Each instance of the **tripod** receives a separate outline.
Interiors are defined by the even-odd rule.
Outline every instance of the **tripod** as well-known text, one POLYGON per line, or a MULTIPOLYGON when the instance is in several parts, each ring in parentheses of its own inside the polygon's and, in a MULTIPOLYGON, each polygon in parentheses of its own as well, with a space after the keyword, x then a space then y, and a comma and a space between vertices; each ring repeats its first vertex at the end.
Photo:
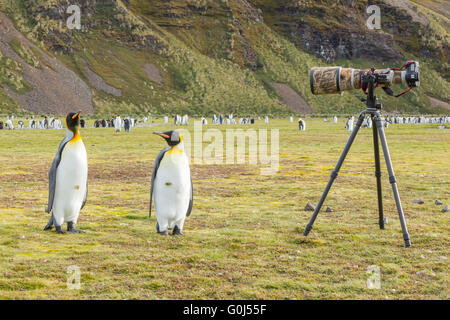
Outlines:
POLYGON ((386 139, 381 114, 382 105, 378 103, 377 99, 373 92, 375 88, 376 76, 368 76, 368 92, 367 99, 360 99, 366 102, 366 110, 360 113, 356 124, 332 173, 325 189, 303 234, 305 237, 309 234, 321 208, 333 183, 336 178, 341 167, 360 128, 366 116, 370 115, 373 126, 373 135, 375 162, 375 173, 377 184, 378 205, 379 213, 379 225, 380 229, 384 229, 383 209, 382 202, 381 175, 378 137, 379 135, 389 176, 389 180, 391 184, 402 229, 405 246, 410 248, 411 244, 397 187, 396 180, 386 139))

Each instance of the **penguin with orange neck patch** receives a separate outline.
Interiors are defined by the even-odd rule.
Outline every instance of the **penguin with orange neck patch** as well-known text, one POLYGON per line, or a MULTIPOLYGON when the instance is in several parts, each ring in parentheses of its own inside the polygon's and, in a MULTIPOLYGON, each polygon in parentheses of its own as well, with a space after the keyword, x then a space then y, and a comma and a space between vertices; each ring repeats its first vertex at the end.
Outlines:
POLYGON ((61 142, 52 164, 49 174, 49 194, 48 205, 45 211, 52 214, 44 230, 51 229, 54 225, 57 233, 66 233, 62 229, 62 224, 67 221, 67 231, 70 233, 79 233, 85 231, 75 228, 78 218, 80 210, 84 207, 87 197, 87 184, 88 166, 86 149, 79 133, 80 123, 80 117, 79 113, 69 113, 66 119, 66 124, 67 128, 65 137, 61 142))
POLYGON ((168 235, 168 230, 172 229, 172 235, 182 235, 182 231, 185 219, 191 214, 193 203, 193 188, 189 164, 189 160, 184 150, 182 138, 177 131, 168 131, 163 133, 157 132, 153 133, 165 139, 169 146, 162 150, 156 159, 152 175, 150 198, 150 215, 151 217, 152 201, 154 197, 155 214, 157 219, 156 230, 159 234, 168 235))

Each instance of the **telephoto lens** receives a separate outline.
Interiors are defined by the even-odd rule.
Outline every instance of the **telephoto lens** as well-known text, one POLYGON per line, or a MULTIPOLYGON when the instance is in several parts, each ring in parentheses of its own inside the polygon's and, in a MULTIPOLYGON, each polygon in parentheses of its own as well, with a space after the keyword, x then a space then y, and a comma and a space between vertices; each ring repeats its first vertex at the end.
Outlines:
POLYGON ((409 61, 400 68, 376 69, 364 69, 344 68, 339 66, 329 67, 315 67, 310 70, 310 85, 312 93, 316 95, 321 94, 333 94, 340 93, 347 90, 360 89, 364 87, 364 75, 372 73, 376 75, 378 84, 384 87, 388 87, 394 84, 407 84, 411 87, 415 87, 419 86, 419 63, 416 61, 409 61))

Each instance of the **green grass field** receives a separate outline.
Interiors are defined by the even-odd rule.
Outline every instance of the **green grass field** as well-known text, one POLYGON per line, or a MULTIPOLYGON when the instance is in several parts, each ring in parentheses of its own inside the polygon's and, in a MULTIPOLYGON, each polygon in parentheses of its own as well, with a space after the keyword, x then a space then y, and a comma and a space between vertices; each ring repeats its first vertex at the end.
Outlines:
MULTIPOLYGON (((81 211, 78 226, 87 233, 59 235, 42 230, 49 216, 44 212, 48 194, 47 174, 58 145, 64 134, 64 130, 0 130, 0 299, 399 299, 449 299, 449 213, 441 212, 442 207, 434 204, 436 198, 450 205, 450 130, 437 130, 437 125, 390 125, 386 132, 413 247, 405 248, 385 165, 382 161, 384 209, 389 221, 385 230, 379 230, 371 130, 362 129, 325 203, 335 210, 330 213, 321 212, 310 235, 305 239, 301 234, 312 213, 303 209, 308 201, 317 202, 348 136, 341 118, 339 124, 307 119, 307 132, 301 132, 287 120, 273 120, 268 127, 280 129, 280 169, 275 175, 261 175, 258 165, 191 165, 194 187, 194 206, 191 217, 186 220, 183 237, 162 237, 155 232, 155 217, 148 218, 150 178, 155 157, 165 145, 163 139, 151 134, 156 128, 135 128, 129 133, 115 134, 112 128, 86 129, 81 131, 89 158, 89 192, 87 206, 81 211), (67 268, 74 265, 81 269, 81 290, 67 289, 67 268), (381 289, 368 289, 366 282, 369 276, 367 270, 373 264, 381 269, 381 289), (413 203, 413 199, 423 199, 423 205, 413 203)), ((253 128, 267 128, 262 120, 253 128)), ((160 125, 158 132, 170 128, 160 125)))

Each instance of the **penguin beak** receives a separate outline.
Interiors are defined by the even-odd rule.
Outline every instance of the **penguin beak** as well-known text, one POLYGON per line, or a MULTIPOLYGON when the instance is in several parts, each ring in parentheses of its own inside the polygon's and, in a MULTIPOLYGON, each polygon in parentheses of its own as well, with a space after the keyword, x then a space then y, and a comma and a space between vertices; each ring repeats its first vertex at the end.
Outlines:
POLYGON ((74 116, 73 114, 72 119, 76 119, 74 118, 79 117, 79 113, 82 111, 77 112, 74 116))
POLYGON ((168 139, 171 138, 167 135, 163 133, 158 132, 154 132, 152 133, 160 136, 164 138, 164 139, 168 139))

